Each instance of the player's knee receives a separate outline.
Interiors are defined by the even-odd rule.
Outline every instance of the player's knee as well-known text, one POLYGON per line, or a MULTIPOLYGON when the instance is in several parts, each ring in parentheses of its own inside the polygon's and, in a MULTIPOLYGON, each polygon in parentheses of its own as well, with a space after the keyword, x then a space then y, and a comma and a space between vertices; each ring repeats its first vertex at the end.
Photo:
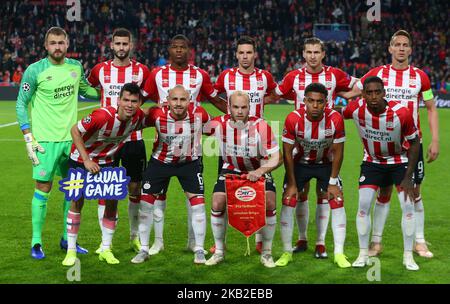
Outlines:
POLYGON ((298 201, 300 202, 304 202, 308 200, 308 196, 307 193, 302 192, 298 192, 298 201))
POLYGON ((275 225, 276 223, 276 209, 267 209, 266 212, 266 224, 269 225, 275 225))
POLYGON ((377 198, 377 203, 380 204, 389 204, 390 202, 390 195, 382 195, 380 194, 377 198))
POLYGON ((193 207, 199 205, 204 205, 204 196, 202 195, 198 195, 194 196, 190 198, 189 199, 190 206, 193 207))

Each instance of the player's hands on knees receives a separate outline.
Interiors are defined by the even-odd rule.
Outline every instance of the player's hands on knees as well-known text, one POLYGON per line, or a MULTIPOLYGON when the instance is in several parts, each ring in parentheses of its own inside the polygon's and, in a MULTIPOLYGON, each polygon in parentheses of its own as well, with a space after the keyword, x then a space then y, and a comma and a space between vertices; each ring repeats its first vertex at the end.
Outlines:
POLYGON ((256 170, 248 172, 247 177, 247 179, 253 182, 255 182, 260 179, 263 174, 262 173, 259 169, 256 170))
POLYGON ((404 199, 405 201, 408 199, 412 202, 416 201, 415 200, 415 194, 414 185, 412 179, 413 178, 407 178, 407 177, 403 179, 400 185, 400 186, 403 191, 404 195, 404 199))
POLYGON ((283 194, 283 200, 288 199, 288 200, 294 197, 296 200, 298 197, 298 190, 296 185, 290 185, 288 183, 283 194))
POLYGON ((338 201, 342 201, 343 199, 343 194, 339 186, 335 185, 328 185, 327 194, 327 199, 330 200, 334 199, 338 201))
POLYGON ((439 154, 439 143, 437 142, 432 142, 429 146, 427 151, 426 160, 427 158, 427 163, 430 163, 437 159, 437 158, 439 154))
POLYGON ((93 161, 89 159, 89 160, 84 161, 84 165, 86 169, 87 170, 92 174, 97 174, 100 170, 101 169, 99 165, 93 161))
POLYGON ((45 153, 45 149, 36 141, 32 135, 32 133, 28 133, 23 135, 26 143, 26 148, 28 156, 28 157, 32 162, 33 166, 36 166, 40 164, 39 160, 37 156, 37 152, 41 153, 45 153))

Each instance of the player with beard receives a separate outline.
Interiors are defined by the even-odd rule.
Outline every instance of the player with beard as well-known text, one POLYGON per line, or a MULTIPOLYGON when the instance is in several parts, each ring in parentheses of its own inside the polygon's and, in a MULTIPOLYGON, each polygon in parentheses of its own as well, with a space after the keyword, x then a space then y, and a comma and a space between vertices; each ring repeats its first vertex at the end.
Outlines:
MULTIPOLYGON (((133 49, 133 44, 131 32, 124 28, 118 28, 113 32, 110 47, 113 53, 113 59, 97 64, 92 70, 88 78, 91 85, 101 88, 101 106, 104 107, 110 106, 117 107, 119 96, 121 89, 125 83, 135 83, 142 89, 149 74, 148 68, 144 65, 130 58, 130 54, 133 49)), ((126 169, 127 175, 131 177, 131 181, 128 186, 128 211, 130 230, 130 246, 135 252, 139 252, 140 248, 140 244, 138 234, 138 215, 141 198, 141 185, 142 175, 146 162, 146 153, 145 146, 142 135, 142 129, 131 133, 125 144, 118 152, 115 156, 115 165, 117 166, 121 163, 126 169)), ((105 200, 99 200, 98 209, 98 219, 101 230, 102 228, 102 222, 105 209, 105 200)), ((98 255, 101 251, 101 245, 96 252, 98 255)))
MULTIPOLYGON (((52 186, 53 178, 55 174, 65 178, 68 171, 68 162, 72 140, 70 134, 70 129, 77 119, 78 94, 94 99, 99 99, 98 91, 90 87, 85 78, 83 68, 79 61, 65 57, 69 46, 69 40, 67 34, 61 27, 51 27, 45 35, 45 48, 48 52, 48 56, 29 66, 26 70, 22 79, 17 100, 16 111, 19 125, 23 133, 29 158, 33 166, 33 177, 36 181, 32 202, 32 229, 31 256, 35 259, 44 259, 45 255, 42 246, 42 229, 45 222, 47 210, 47 204, 52 186), (31 102, 32 125, 28 116, 28 106, 31 102)), ((67 241, 66 218, 71 202, 65 199, 63 203, 64 225, 64 231, 60 243, 62 249, 67 250, 67 241)), ((77 252, 83 254, 87 253, 86 249, 76 245, 77 252)))

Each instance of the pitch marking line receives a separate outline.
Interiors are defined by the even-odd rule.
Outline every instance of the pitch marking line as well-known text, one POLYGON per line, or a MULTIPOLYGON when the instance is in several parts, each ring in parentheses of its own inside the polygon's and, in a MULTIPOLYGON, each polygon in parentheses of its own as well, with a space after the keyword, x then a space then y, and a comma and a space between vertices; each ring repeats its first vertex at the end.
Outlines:
MULTIPOLYGON (((17 122, 11 122, 13 123, 8 123, 0 125, 0 128, 2 128, 10 126, 16 125, 19 123, 17 122)), ((88 106, 78 109, 78 112, 88 109, 98 107, 98 105, 90 105, 92 106, 88 106)))

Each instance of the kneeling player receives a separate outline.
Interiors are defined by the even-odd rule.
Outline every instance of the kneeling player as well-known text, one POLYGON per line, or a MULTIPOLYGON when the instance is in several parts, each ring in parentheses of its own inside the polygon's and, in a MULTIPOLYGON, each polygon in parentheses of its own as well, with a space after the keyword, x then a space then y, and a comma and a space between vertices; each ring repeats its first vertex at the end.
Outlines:
POLYGON ((359 181, 359 207, 356 219, 360 250, 358 258, 351 266, 356 267, 363 267, 368 264, 368 253, 370 230, 371 230, 370 213, 372 201, 379 187, 388 187, 393 184, 397 185, 398 196, 402 210, 402 227, 404 247, 403 263, 408 270, 418 270, 419 266, 415 262, 412 254, 415 229, 414 194, 413 174, 419 153, 419 141, 412 115, 407 108, 394 101, 386 102, 383 79, 372 76, 364 80, 362 95, 363 99, 349 103, 342 111, 345 119, 353 119, 357 127, 364 146, 364 158, 361 167, 361 175, 359 181), (409 144, 409 152, 404 147, 404 143, 409 144))
POLYGON ((155 126, 157 133, 157 141, 154 145, 153 153, 143 176, 143 191, 148 197, 147 201, 141 202, 140 211, 139 235, 141 242, 141 251, 132 259, 131 263, 141 263, 149 258, 149 236, 153 221, 154 204, 159 194, 166 193, 171 177, 177 177, 191 206, 192 214, 191 221, 195 237, 194 258, 194 263, 203 265, 206 261, 203 247, 204 243, 206 226, 206 216, 204 202, 204 190, 202 172, 202 164, 199 158, 201 151, 201 140, 203 124, 209 121, 209 115, 201 106, 194 108, 190 103, 190 93, 181 85, 177 85, 170 90, 167 98, 168 106, 151 108, 149 115, 149 122, 151 126, 155 126))
MULTIPOLYGON (((123 146, 125 140, 132 131, 141 129, 146 126, 146 116, 144 111, 139 108, 141 103, 140 89, 136 84, 126 83, 121 90, 117 109, 110 106, 98 109, 72 127, 71 132, 73 143, 69 164, 73 168, 80 167, 94 174, 98 173, 101 167, 113 166, 115 153, 123 146)), ((107 264, 118 264, 119 260, 115 258, 110 248, 117 221, 117 200, 106 200, 106 205, 102 222, 102 250, 99 254, 100 261, 106 260, 107 264)), ((75 265, 76 258, 76 242, 81 220, 81 212, 85 199, 82 197, 76 201, 72 201, 67 218, 68 242, 68 250, 62 265, 67 266, 75 265)))
MULTIPOLYGON (((298 190, 302 190, 311 179, 316 178, 321 191, 321 197, 317 198, 323 202, 330 205, 332 212, 332 227, 334 239, 334 261, 340 268, 346 268, 351 266, 344 255, 343 250, 346 233, 346 216, 343 204, 343 195, 341 191, 338 176, 343 159, 343 153, 345 137, 344 125, 342 117, 338 112, 325 107, 327 98, 327 89, 321 83, 313 83, 306 87, 304 100, 305 106, 289 114, 286 120, 282 138, 287 181, 286 187, 283 196, 283 203, 281 213, 281 233, 284 249, 284 253, 276 263, 277 266, 286 266, 292 259, 292 253, 293 215, 296 207, 298 190), (293 150, 296 145, 299 152, 293 157, 293 150)), ((326 255, 320 255, 316 258, 326 258, 326 255)))
POLYGON ((263 265, 270 268, 275 267, 271 252, 276 222, 276 198, 275 185, 269 173, 282 164, 278 144, 268 124, 262 119, 253 116, 249 116, 250 102, 248 94, 237 90, 230 97, 230 114, 218 117, 211 121, 209 127, 213 134, 219 139, 221 155, 223 159, 223 165, 221 173, 214 187, 211 215, 211 224, 215 242, 215 253, 206 263, 206 265, 215 265, 223 261, 225 249, 224 244, 226 223, 225 216, 226 211, 225 174, 246 174, 249 180, 254 182, 264 175, 266 179, 266 225, 261 229, 263 241, 262 252, 260 260, 263 265))

